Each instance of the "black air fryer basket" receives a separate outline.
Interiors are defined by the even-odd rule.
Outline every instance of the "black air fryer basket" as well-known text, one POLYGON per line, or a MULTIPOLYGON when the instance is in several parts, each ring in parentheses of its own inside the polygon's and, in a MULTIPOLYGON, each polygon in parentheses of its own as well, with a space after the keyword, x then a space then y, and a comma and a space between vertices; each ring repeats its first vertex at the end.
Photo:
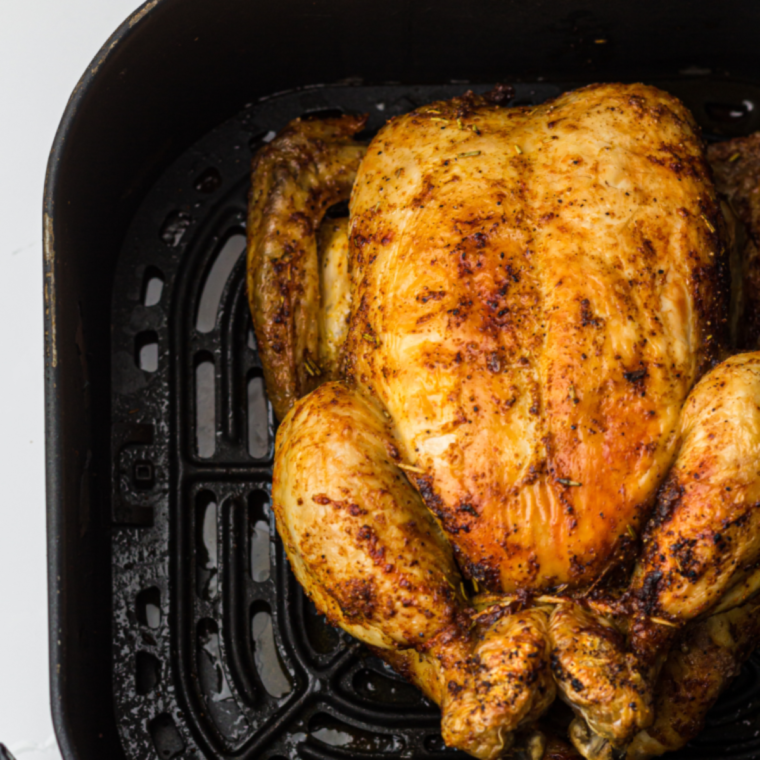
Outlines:
MULTIPOLYGON (((71 97, 52 150, 45 193, 45 299, 51 686, 55 727, 65 760, 205 758, 245 760, 466 757, 441 743, 438 710, 350 637, 326 625, 295 582, 275 532, 269 502, 275 421, 265 394, 244 288, 244 221, 251 155, 290 120, 300 115, 340 111, 369 112, 368 137, 388 118, 427 102, 504 82, 515 85, 515 103, 539 103, 581 83, 646 80, 684 98, 711 141, 760 130, 760 4, 743 2, 597 2, 362 0, 151 0, 122 25, 98 54, 71 97)), ((695 759, 760 758, 760 658, 754 658, 711 714, 705 733, 676 757, 695 759)))

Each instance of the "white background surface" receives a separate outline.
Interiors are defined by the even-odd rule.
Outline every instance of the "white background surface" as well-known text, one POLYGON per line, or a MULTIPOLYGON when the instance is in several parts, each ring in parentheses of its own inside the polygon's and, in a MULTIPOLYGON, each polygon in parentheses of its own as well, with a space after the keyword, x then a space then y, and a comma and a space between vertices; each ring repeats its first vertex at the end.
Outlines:
POLYGON ((3 365, 0 371, 0 476, 2 484, 0 507, 0 740, 21 760, 58 760, 60 754, 54 740, 49 703, 48 677, 44 467, 42 277, 41 227, 43 184, 48 153, 68 97, 85 68, 112 32, 141 3, 131 0, 0 0, 0 280, 0 335, 3 365))

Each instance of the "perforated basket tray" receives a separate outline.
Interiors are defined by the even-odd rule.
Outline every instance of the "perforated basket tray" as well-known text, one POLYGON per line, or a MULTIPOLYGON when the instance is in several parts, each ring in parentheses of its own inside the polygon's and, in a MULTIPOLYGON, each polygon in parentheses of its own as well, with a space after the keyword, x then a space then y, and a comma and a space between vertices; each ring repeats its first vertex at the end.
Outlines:
MULTIPOLYGON (((133 220, 119 258, 112 298, 112 507, 113 692, 119 735, 128 758, 245 758, 249 760, 406 757, 431 759, 465 755, 446 749, 438 733, 438 709, 346 634, 329 627, 308 601, 290 571, 268 507, 275 422, 266 398, 245 295, 244 226, 251 154, 294 117, 336 110, 369 112, 368 135, 388 118, 420 104, 462 93, 464 85, 436 86, 324 87, 288 93, 251 105, 204 137, 178 158, 157 180, 133 220)), ((760 659, 754 658, 711 714, 707 730, 679 758, 760 758, 760 659)), ((686 100, 709 134, 757 129, 750 105, 760 102, 758 89, 733 82, 659 82, 686 100), (738 106, 723 107, 727 93, 738 106)), ((571 85, 517 84, 515 103, 539 103, 571 85)))

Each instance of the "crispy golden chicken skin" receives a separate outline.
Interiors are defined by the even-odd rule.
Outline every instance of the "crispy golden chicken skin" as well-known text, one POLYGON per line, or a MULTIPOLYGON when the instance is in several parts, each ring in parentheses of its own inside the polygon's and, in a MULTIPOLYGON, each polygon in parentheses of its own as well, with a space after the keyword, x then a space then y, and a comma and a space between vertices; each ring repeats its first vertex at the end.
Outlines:
POLYGON ((647 527, 642 552, 633 577, 632 592, 640 608, 646 614, 684 622, 714 610, 723 597, 738 584, 757 575, 760 556, 760 401, 760 353, 738 354, 723 362, 699 382, 690 395, 682 413, 678 456, 658 498, 656 509, 647 527))
POLYGON ((658 682, 654 723, 635 737, 626 754, 627 760, 643 760, 681 748, 701 731, 707 712, 725 688, 738 674, 741 667, 760 641, 760 602, 754 600, 742 606, 710 617, 686 628, 668 656, 658 682))
POLYGON ((320 271, 315 234, 326 211, 330 206, 348 198, 365 148, 351 138, 364 127, 366 117, 345 116, 333 119, 304 121, 296 119, 254 157, 247 223, 247 280, 249 301, 268 394, 278 418, 282 419, 295 400, 316 387, 319 368, 319 320, 315 317, 320 308, 320 271))
POLYGON ((249 296, 267 384, 279 420, 272 495, 277 524, 295 575, 327 618, 364 642, 441 706, 443 739, 478 758, 572 756, 573 751, 543 733, 538 720, 558 695, 573 709, 570 739, 584 758, 645 758, 683 745, 760 636, 753 596, 760 587, 760 353, 728 357, 731 336, 752 347, 747 331, 760 297, 751 274, 757 253, 740 226, 756 226, 755 163, 737 173, 730 148, 714 153, 720 197, 693 117, 676 98, 646 85, 592 85, 537 107, 510 108, 471 93, 391 119, 366 149, 351 138, 365 122, 359 117, 291 124, 254 163, 248 233, 249 296), (325 209, 351 192, 349 220, 323 220, 325 209), (687 700, 681 685, 688 680, 705 685, 705 698, 687 700), (734 269, 734 323, 729 310, 729 259, 734 269), (466 580, 480 593, 468 598, 466 580))
POLYGON ((648 726, 652 720, 651 691, 634 655, 625 651, 622 634, 613 624, 575 604, 558 604, 551 615, 550 632, 552 648, 552 667, 562 697, 583 717, 595 736, 608 740, 615 746, 626 746, 641 727, 648 726))
POLYGON ((541 589, 594 582, 632 531, 639 531, 674 457, 679 414, 691 386, 716 354, 723 335, 722 219, 699 136, 687 110, 670 95, 642 86, 602 85, 570 93, 542 107, 507 109, 468 99, 436 104, 391 121, 375 138, 359 168, 350 206, 354 304, 346 352, 347 380, 381 402, 392 418, 404 460, 424 472, 413 476, 421 493, 447 532, 466 573, 494 590, 541 589))
POLYGON ((538 718, 555 697, 550 668, 546 613, 536 608, 513 616, 498 609, 475 618, 462 595, 462 581, 448 541, 395 460, 398 456, 387 419, 375 403, 340 383, 326 383, 297 403, 279 430, 272 493, 277 524, 296 575, 319 609, 334 623, 371 646, 419 684, 428 695, 442 706, 442 731, 447 742, 485 760, 496 757, 512 743, 512 730, 538 718))

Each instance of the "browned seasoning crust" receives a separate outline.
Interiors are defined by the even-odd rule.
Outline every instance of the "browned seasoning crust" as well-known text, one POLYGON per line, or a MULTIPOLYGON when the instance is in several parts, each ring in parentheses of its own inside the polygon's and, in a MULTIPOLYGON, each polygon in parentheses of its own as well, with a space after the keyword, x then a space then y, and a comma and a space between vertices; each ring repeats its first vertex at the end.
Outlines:
POLYGON ((697 736, 704 727, 706 715, 721 694, 740 672, 741 667, 760 641, 760 603, 755 599, 749 603, 689 624, 677 636, 657 681, 654 706, 654 722, 635 736, 623 755, 615 755, 609 742, 601 741, 582 726, 573 725, 570 732, 575 731, 580 742, 587 742, 584 757, 594 760, 607 760, 612 757, 623 757, 627 760, 646 760, 680 749, 697 736))
POLYGON ((393 457, 394 445, 389 423, 377 405, 339 383, 326 383, 296 404, 279 429, 272 492, 277 524, 294 572, 315 603, 330 620, 374 648, 442 707, 442 732, 447 742, 485 760, 495 758, 512 743, 511 730, 537 719, 553 700, 555 691, 550 669, 546 612, 536 608, 513 615, 498 615, 488 624, 477 624, 463 594, 462 581, 448 541, 393 457))
MULTIPOLYGON (((497 758, 510 749, 521 759, 576 757, 559 742, 548 742, 535 723, 558 693, 576 712, 569 735, 584 758, 642 760, 689 740, 760 634, 752 599, 760 583, 760 354, 743 354, 718 364, 728 350, 728 251, 733 227, 726 224, 698 128, 680 101, 654 87, 593 84, 539 107, 501 108, 495 99, 471 95, 431 104, 388 122, 363 154, 351 137, 359 121, 294 122, 257 161, 249 222, 249 292, 268 389, 283 424, 278 432, 273 489, 277 525, 296 575, 322 613, 370 647, 441 706, 444 740, 480 758, 497 758), (353 183, 350 221, 323 229, 319 266, 315 233, 325 208, 348 193, 353 183), (702 684, 703 698, 686 700, 682 683, 702 684), (485 594, 468 599, 463 575, 485 594), (328 299, 337 306, 328 320, 323 312, 328 299)), ((739 143, 711 154, 719 186, 746 225, 756 224, 754 148, 739 143), (735 151, 748 159, 741 175, 735 151)), ((752 307, 757 244, 746 246, 745 317, 752 307)))
POLYGON ((349 197, 359 163, 366 149, 351 138, 364 127, 366 116, 346 115, 331 119, 293 121, 272 141, 256 154, 252 167, 252 185, 247 218, 247 275, 248 295, 268 396, 279 419, 283 419, 295 400, 316 387, 319 381, 319 331, 316 316, 320 302, 318 262, 315 234, 325 212, 330 206, 349 197))
POLYGON ((635 656, 626 652, 624 637, 611 623, 573 604, 559 604, 551 614, 550 633, 552 644, 552 667, 560 693, 583 717, 594 734, 607 740, 616 747, 625 747, 642 727, 648 726, 652 719, 652 698, 651 687, 635 656))
POLYGON ((749 136, 711 145, 706 152, 714 173, 716 185, 719 193, 727 199, 731 209, 741 223, 738 230, 735 287, 740 294, 734 316, 735 346, 741 350, 753 350, 760 347, 760 132, 749 136))
POLYGON ((390 121, 376 136, 360 166, 352 198, 350 237, 354 293, 351 323, 345 351, 347 380, 381 401, 396 426, 402 459, 422 470, 411 474, 429 509, 438 517, 466 574, 496 592, 590 586, 647 519, 656 491, 676 455, 678 417, 692 384, 719 357, 725 337, 724 225, 699 134, 689 112, 672 96, 644 85, 595 85, 537 107, 501 108, 473 96, 429 105, 390 121))
MULTIPOLYGON (((645 618, 658 617, 680 624, 710 612, 733 589, 756 576, 760 558, 760 363, 759 352, 735 355, 719 365, 701 380, 691 393, 682 413, 679 453, 659 496, 655 510, 644 537, 643 549, 634 573, 631 592, 635 608, 645 618)), ((652 625, 634 630, 634 645, 643 652, 652 648, 652 625)))
POLYGON ((753 601, 745 605, 698 622, 687 628, 676 642, 665 664, 657 684, 654 723, 634 739, 626 757, 630 760, 641 760, 683 747, 703 729, 706 715, 719 696, 738 674, 760 639, 760 602, 753 601))

